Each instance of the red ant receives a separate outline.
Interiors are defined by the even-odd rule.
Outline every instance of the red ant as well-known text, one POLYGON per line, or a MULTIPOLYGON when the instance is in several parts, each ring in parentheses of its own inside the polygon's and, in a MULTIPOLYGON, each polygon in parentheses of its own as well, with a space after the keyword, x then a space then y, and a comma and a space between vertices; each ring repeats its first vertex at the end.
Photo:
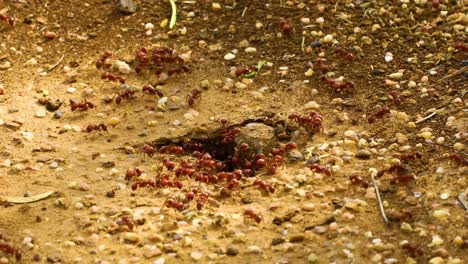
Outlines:
POLYGON ((123 224, 127 226, 129 230, 133 230, 135 226, 134 222, 131 220, 129 216, 126 215, 124 216, 119 220, 117 222, 118 225, 122 225, 123 224))
POLYGON ((143 153, 149 156, 150 157, 152 157, 156 151, 154 147, 150 145, 146 144, 144 145, 143 145, 142 149, 141 149, 143 153))
POLYGON ((281 29, 284 34, 289 35, 291 33, 292 29, 292 28, 289 21, 285 19, 281 19, 279 24, 281 29))
POLYGON ((397 91, 393 90, 389 92, 389 96, 390 95, 392 99, 394 104, 396 105, 400 105, 401 104, 401 100, 399 96, 399 93, 397 91))
POLYGON ((412 153, 405 153, 401 154, 401 160, 404 162, 411 160, 420 159, 422 158, 422 154, 419 152, 416 152, 412 153))
POLYGON ((468 159, 464 158, 462 155, 462 154, 457 153, 454 153, 450 154, 449 158, 455 161, 455 162, 464 166, 468 166, 468 159))
POLYGON ((127 170, 125 177, 125 180, 130 181, 132 178, 141 176, 143 172, 139 169, 137 168, 133 168, 135 169, 131 169, 127 170))
POLYGON ((100 58, 96 63, 95 65, 97 69, 101 69, 104 65, 105 61, 112 56, 112 52, 110 50, 106 50, 100 58))
POLYGON ((169 208, 173 208, 179 211, 186 209, 186 207, 182 202, 174 200, 175 199, 169 198, 168 198, 165 203, 165 206, 169 208))
POLYGON ((163 91, 161 89, 157 89, 152 86, 148 84, 143 87, 142 90, 143 93, 147 93, 151 95, 158 95, 158 97, 163 97, 164 95, 163 91))
POLYGON ((254 219, 256 223, 260 223, 262 220, 262 216, 259 214, 255 213, 253 209, 247 209, 246 211, 245 209, 244 216, 245 218, 250 217, 248 218, 254 219))
POLYGON ((349 178, 351 182, 355 184, 359 184, 364 188, 368 188, 369 184, 368 181, 365 180, 361 177, 357 175, 354 174, 349 177, 349 178))
POLYGON ((454 43, 454 48, 461 50, 464 52, 467 52, 468 50, 468 44, 460 42, 456 42, 458 43, 454 43))
POLYGON ((162 162, 163 160, 163 165, 168 169, 166 170, 172 171, 175 167, 176 166, 175 162, 172 161, 168 159, 163 159, 162 162))
POLYGON ((413 213, 407 210, 404 210, 400 212, 391 211, 387 213, 388 216, 390 220, 395 221, 403 221, 407 222, 411 220, 413 217, 413 213))
POLYGON ((320 77, 321 80, 336 90, 341 90, 354 88, 354 82, 348 80, 344 81, 339 80, 331 78, 327 78, 325 75, 320 77))
POLYGON ((0 243, 0 251, 1 251, 8 255, 14 255, 17 261, 21 260, 22 256, 20 249, 14 247, 6 243, 0 243))
POLYGON ((424 249, 419 245, 415 243, 405 242, 402 246, 403 249, 407 251, 410 256, 414 258, 419 256, 420 257, 424 255, 424 249))
POLYGON ((131 100, 136 98, 134 90, 126 89, 116 95, 115 102, 118 104, 120 104, 123 99, 127 100, 131 100))
POLYGON ((138 188, 146 187, 155 188, 156 184, 154 181, 150 180, 141 180, 143 181, 135 182, 131 187, 133 191, 134 189, 134 191, 138 188))
POLYGON ((260 179, 256 179, 253 184, 253 186, 258 186, 262 189, 269 192, 274 193, 275 191, 275 189, 273 185, 265 183, 264 181, 260 179))
POLYGON ((178 178, 179 177, 183 175, 187 175, 190 176, 194 174, 195 172, 194 165, 188 162, 183 161, 180 163, 180 167, 176 169, 175 174, 178 178))
POLYGON ((322 166, 316 163, 313 164, 309 166, 311 167, 309 167, 313 172, 322 173, 322 172, 328 176, 331 176, 332 174, 330 167, 328 165, 322 166))
POLYGON ((326 63, 326 59, 320 58, 318 59, 317 59, 316 63, 322 73, 324 74, 332 70, 332 67, 327 64, 326 63))
POLYGON ((160 147, 159 152, 159 153, 164 154, 184 155, 184 151, 183 147, 175 145, 168 145, 160 147))
POLYGON ((16 19, 13 17, 0 14, 0 20, 7 22, 11 27, 14 27, 16 23, 16 19))
POLYGON ((89 133, 93 131, 107 131, 107 126, 103 123, 99 123, 101 124, 91 124, 86 127, 85 132, 89 133))
POLYGON ((297 123, 301 126, 305 127, 309 132, 309 133, 313 134, 319 131, 322 125, 322 121, 323 117, 319 114, 315 112, 310 112, 309 115, 301 116, 297 114, 292 114, 288 116, 289 119, 296 122, 297 123))
POLYGON ((385 172, 391 173, 393 175, 390 179, 390 184, 396 184, 409 182, 414 180, 415 178, 414 174, 410 173, 403 167, 402 163, 395 163, 390 166, 390 168, 383 170, 378 171, 377 176, 377 177, 381 177, 383 176, 385 172))
POLYGON ((120 82, 122 84, 124 84, 126 82, 124 78, 116 75, 109 72, 105 72, 101 74, 101 79, 108 79, 109 81, 120 82))
POLYGON ((188 95, 187 100, 187 102, 189 106, 193 106, 195 102, 195 100, 201 98, 201 90, 197 89, 193 89, 190 95, 188 95))
POLYGON ((81 101, 75 101, 77 100, 70 99, 69 102, 70 102, 71 110, 72 112, 76 110, 76 109, 80 109, 83 111, 87 111, 85 110, 92 109, 94 106, 94 104, 85 100, 81 101))
POLYGON ((198 196, 197 200, 197 205, 196 203, 197 210, 201 210, 203 206, 206 202, 208 199, 208 194, 203 192, 196 195, 198 196))
POLYGON ((351 52, 346 49, 342 47, 336 47, 335 52, 346 59, 346 60, 350 61, 354 61, 355 57, 354 56, 351 52))
POLYGON ((383 116, 390 113, 390 107, 389 109, 386 105, 385 107, 382 107, 377 113, 373 114, 368 117, 368 122, 371 123, 375 122, 376 118, 383 118, 383 116))

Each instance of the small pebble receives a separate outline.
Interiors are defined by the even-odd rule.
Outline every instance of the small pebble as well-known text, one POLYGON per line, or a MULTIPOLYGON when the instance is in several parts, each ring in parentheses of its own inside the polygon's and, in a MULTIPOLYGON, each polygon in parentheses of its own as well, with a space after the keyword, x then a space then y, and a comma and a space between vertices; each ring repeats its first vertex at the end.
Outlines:
POLYGON ((368 150, 367 150, 363 149, 365 150, 360 150, 356 152, 355 156, 357 157, 355 158, 362 159, 369 159, 371 157, 372 153, 368 150))
POLYGON ((40 109, 36 111, 35 116, 41 118, 46 116, 46 110, 44 109, 40 109))
POLYGON ((109 120, 109 125, 114 126, 115 126, 120 123, 120 119, 117 117, 111 117, 109 120))
POLYGON ((464 144, 459 142, 458 142, 454 144, 453 147, 455 151, 462 151, 464 148, 464 144))
POLYGON ((219 3, 214 2, 216 3, 212 3, 212 9, 213 11, 217 11, 221 9, 221 4, 219 3))
POLYGON ((333 35, 329 34, 325 36, 322 40, 324 43, 328 43, 332 42, 334 38, 333 35))
POLYGON ((161 257, 157 259, 152 263, 155 264, 164 264, 165 263, 165 259, 162 257, 161 257))
POLYGON ((236 56, 233 54, 231 53, 229 53, 225 55, 224 58, 226 60, 233 60, 236 56))
POLYGON ((239 250, 235 247, 233 245, 229 245, 226 250, 226 255, 231 256, 235 256, 239 254, 239 250))
POLYGON ((54 169, 58 168, 58 163, 54 161, 55 162, 52 162, 49 166, 50 169, 54 169))
POLYGON ((246 53, 256 53, 257 51, 258 50, 254 47, 247 47, 245 50, 246 53))
POLYGON ((192 259, 197 261, 201 259, 203 256, 203 254, 202 253, 198 251, 193 251, 195 252, 191 252, 190 255, 192 259))

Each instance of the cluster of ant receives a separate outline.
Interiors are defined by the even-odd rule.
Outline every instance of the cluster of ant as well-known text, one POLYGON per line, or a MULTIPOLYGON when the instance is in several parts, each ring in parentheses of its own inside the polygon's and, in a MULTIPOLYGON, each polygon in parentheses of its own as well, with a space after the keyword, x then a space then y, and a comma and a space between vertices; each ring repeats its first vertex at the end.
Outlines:
POLYGON ((164 84, 168 77, 175 74, 179 74, 183 72, 189 72, 190 70, 189 66, 184 63, 184 58, 180 55, 179 55, 171 49, 165 46, 161 46, 150 50, 145 49, 147 48, 142 48, 138 50, 135 56, 135 70, 138 74, 144 70, 153 71, 159 75, 158 84, 164 84), (173 66, 165 66, 165 64, 173 64, 173 66))
POLYGON ((319 114, 315 112, 311 112, 307 115, 302 116, 297 114, 293 114, 289 115, 289 119, 295 122, 299 125, 303 127, 312 135, 318 132, 319 132, 322 127, 322 123, 323 117, 319 114))
POLYGON ((354 88, 354 82, 348 80, 344 81, 339 79, 329 78, 324 75, 320 77, 320 80, 330 86, 336 90, 342 90, 352 88, 354 88))
POLYGON ((400 158, 400 162, 392 164, 388 169, 382 169, 377 172, 377 176, 378 178, 382 177, 386 172, 392 175, 390 178, 390 184, 394 184, 407 183, 412 181, 415 179, 415 175, 409 172, 405 165, 407 163, 412 160, 421 159, 423 155, 419 152, 412 153, 405 153, 401 154, 400 158))
POLYGON ((8 243, 4 242, 4 240, 1 234, 0 235, 0 252, 2 252, 7 255, 14 256, 17 261, 20 261, 22 257, 22 253, 20 249, 13 246, 8 243))
MULTIPOLYGON (((144 173, 137 168, 127 170, 125 177, 134 191, 141 188, 155 189, 160 188, 172 188, 180 190, 183 195, 170 197, 164 202, 163 206, 180 211, 188 209, 191 202, 195 201, 197 210, 201 210, 211 195, 199 188, 193 188, 192 185, 199 184, 212 185, 220 197, 229 196, 239 188, 245 177, 253 177, 257 172, 264 170, 270 174, 274 174, 279 166, 283 166, 283 155, 289 151, 297 148, 296 143, 281 144, 269 153, 251 153, 249 144, 244 143, 234 144, 235 138, 240 132, 239 128, 229 126, 229 121, 221 118, 220 123, 221 127, 219 137, 213 147, 213 142, 206 139, 181 143, 172 143, 167 145, 157 146, 146 144, 140 149, 142 153, 151 158, 156 156, 159 165, 155 176, 141 177, 144 173), (226 149, 233 146, 233 152, 224 156, 213 149, 226 149), (189 159, 183 159, 183 155, 188 155, 189 159), (220 156, 220 160, 215 158, 220 156)), ((274 185, 262 179, 257 178, 251 186, 256 187, 267 193, 275 193, 274 185)), ((246 218, 253 218, 258 224, 262 218, 253 211, 245 214, 246 218)))
MULTIPOLYGON (((341 90, 354 88, 354 82, 347 80, 343 80, 331 78, 327 77, 327 73, 334 70, 336 68, 328 64, 326 59, 322 58, 318 58, 316 62, 317 66, 322 73, 323 74, 320 78, 320 80, 334 89, 339 91, 341 90)), ((355 60, 354 54, 347 49, 340 47, 336 47, 335 53, 342 57, 346 60, 351 62, 355 60)), ((310 67, 313 65, 309 62, 310 67)))
POLYGON ((5 21, 7 23, 12 27, 14 27, 16 23, 16 19, 13 17, 1 14, 0 15, 0 19, 1 21, 5 21))

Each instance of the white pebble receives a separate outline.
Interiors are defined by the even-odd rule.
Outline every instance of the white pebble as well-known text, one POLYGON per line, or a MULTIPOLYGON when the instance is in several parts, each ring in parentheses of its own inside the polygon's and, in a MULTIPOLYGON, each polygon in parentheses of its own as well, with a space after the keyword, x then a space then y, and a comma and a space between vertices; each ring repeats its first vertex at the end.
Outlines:
POLYGON ((257 51, 258 50, 254 47, 247 47, 245 50, 246 53, 256 53, 257 51))
POLYGON ((397 73, 393 73, 388 76, 389 78, 394 79, 401 79, 403 76, 403 72, 395 72, 397 73))
POLYGON ((145 29, 148 30, 152 30, 154 27, 155 26, 151 23, 146 23, 145 25, 145 29))
POLYGON ((152 263, 155 264, 164 264, 165 263, 165 259, 162 257, 161 257, 157 259, 152 263))
POLYGON ((387 62, 391 62, 393 59, 393 54, 390 52, 386 52, 385 57, 385 61, 387 62))
POLYGON ((334 38, 333 35, 329 34, 327 35, 323 38, 323 42, 325 43, 329 43, 333 41, 334 38))
POLYGON ((40 109, 36 111, 35 116, 41 118, 46 116, 46 110, 44 109, 40 109))
POLYGON ((311 101, 307 103, 306 103, 304 107, 306 108, 304 109, 319 109, 320 107, 320 105, 315 101, 311 101))
POLYGON ((236 56, 235 55, 231 53, 227 53, 224 57, 225 60, 233 60, 236 56))

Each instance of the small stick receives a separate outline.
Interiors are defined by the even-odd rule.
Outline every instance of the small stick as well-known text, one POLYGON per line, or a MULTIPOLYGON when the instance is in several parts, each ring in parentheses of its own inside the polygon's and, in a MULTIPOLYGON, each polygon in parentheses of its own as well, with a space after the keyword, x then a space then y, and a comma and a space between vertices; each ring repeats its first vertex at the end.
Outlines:
POLYGON ((176 5, 174 1, 175 0, 169 0, 169 1, 171 5, 172 12, 170 22, 169 28, 172 29, 174 26, 176 22, 177 18, 177 10, 176 5))
POLYGON ((385 213, 382 202, 380 196, 379 190, 377 185, 373 174, 371 174, 371 177, 377 198, 379 206, 380 212, 384 220, 385 224, 389 225, 389 221, 385 213))
POLYGON ((249 7, 245 7, 242 13, 241 17, 244 17, 245 14, 248 8, 249 7))
POLYGON ((51 71, 57 67, 61 62, 64 58, 65 55, 62 55, 62 56, 56 63, 46 70, 42 72, 47 72, 47 73, 51 71))
POLYGON ((425 117, 415 122, 415 124, 418 124, 423 122, 431 118, 436 115, 437 112, 432 112, 432 113, 425 117))
POLYGON ((304 51, 305 37, 306 36, 302 36, 302 40, 301 47, 302 51, 304 51))
POLYGON ((468 211, 468 201, 467 203, 466 198, 464 194, 462 193, 460 193, 457 197, 462 206, 468 211))
POLYGON ((450 74, 449 74, 442 78, 437 81, 438 82, 440 83, 441 82, 445 80, 459 75, 464 73, 466 70, 467 72, 468 66, 466 66, 462 68, 450 74))

